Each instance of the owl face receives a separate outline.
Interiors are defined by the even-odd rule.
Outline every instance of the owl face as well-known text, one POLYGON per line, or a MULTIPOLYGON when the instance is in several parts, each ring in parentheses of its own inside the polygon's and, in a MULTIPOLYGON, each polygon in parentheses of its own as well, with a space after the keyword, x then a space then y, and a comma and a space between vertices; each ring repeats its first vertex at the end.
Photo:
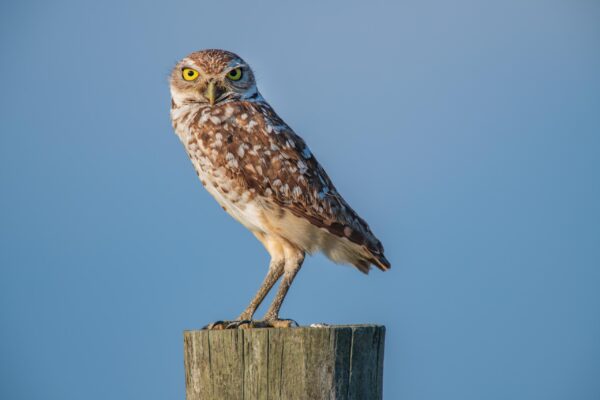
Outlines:
POLYGON ((205 50, 192 53, 179 62, 172 71, 170 78, 170 86, 172 98, 175 104, 198 103, 210 106, 227 102, 241 100, 249 100, 259 97, 253 72, 247 64, 238 56, 233 53, 222 50, 205 50))

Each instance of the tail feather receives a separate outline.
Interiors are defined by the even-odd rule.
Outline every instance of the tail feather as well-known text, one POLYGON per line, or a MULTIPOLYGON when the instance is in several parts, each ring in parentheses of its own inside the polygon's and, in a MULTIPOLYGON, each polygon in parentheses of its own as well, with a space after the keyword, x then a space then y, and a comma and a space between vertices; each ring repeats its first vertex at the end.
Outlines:
POLYGON ((383 254, 378 254, 376 255, 374 254, 372 259, 369 260, 370 262, 382 271, 386 271, 390 269, 391 265, 389 261, 387 260, 383 254))
POLYGON ((391 263, 387 259, 382 253, 372 251, 363 247, 363 250, 366 250, 367 255, 365 258, 363 252, 363 258, 359 258, 354 264, 362 273, 368 274, 372 264, 380 270, 385 272, 391 268, 391 263))

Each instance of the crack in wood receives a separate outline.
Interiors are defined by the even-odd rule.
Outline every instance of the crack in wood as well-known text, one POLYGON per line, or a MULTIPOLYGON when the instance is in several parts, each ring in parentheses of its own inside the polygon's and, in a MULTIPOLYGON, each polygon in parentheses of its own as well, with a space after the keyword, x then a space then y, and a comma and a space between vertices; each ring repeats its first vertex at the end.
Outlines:
POLYGON ((233 400, 302 400, 306 399, 367 400, 380 400, 382 396, 385 327, 375 325, 347 325, 312 328, 299 328, 204 331, 188 331, 184 333, 184 350, 186 393, 186 400, 222 399, 233 400))

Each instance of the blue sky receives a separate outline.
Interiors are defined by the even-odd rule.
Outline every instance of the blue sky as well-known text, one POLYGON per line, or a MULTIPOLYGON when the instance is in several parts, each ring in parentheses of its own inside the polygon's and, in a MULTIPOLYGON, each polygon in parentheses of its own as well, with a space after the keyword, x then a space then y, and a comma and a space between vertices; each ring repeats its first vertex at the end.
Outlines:
POLYGON ((201 186, 170 125, 167 77, 174 63, 189 52, 204 48, 224 48, 240 54, 254 67, 262 94, 309 145, 349 203, 365 218, 382 241, 394 268, 385 274, 374 270, 368 277, 318 256, 306 259, 281 312, 301 323, 378 323, 387 325, 384 388, 385 399, 600 399, 600 91, 600 4, 593 1, 478 1, 324 2, 231 2, 170 1, 158 2, 25 1, 0 5, 0 399, 181 399, 184 395, 182 332, 218 319, 235 317, 246 307, 266 272, 269 256, 251 234, 222 211, 201 186))

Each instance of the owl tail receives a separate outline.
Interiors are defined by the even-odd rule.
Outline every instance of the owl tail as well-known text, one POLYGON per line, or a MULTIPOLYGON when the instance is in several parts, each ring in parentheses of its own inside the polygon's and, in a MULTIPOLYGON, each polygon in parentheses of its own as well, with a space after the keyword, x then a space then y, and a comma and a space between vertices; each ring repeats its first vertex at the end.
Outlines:
POLYGON ((374 257, 370 260, 373 265, 374 265, 382 271, 386 271, 390 269, 391 268, 391 264, 390 263, 383 254, 378 254, 380 255, 374 255, 374 257))
POLYGON ((365 274, 368 274, 372 265, 376 266, 380 270, 385 272, 391 268, 391 264, 385 257, 382 253, 375 252, 365 249, 368 257, 361 257, 360 259, 353 263, 355 267, 365 274))

